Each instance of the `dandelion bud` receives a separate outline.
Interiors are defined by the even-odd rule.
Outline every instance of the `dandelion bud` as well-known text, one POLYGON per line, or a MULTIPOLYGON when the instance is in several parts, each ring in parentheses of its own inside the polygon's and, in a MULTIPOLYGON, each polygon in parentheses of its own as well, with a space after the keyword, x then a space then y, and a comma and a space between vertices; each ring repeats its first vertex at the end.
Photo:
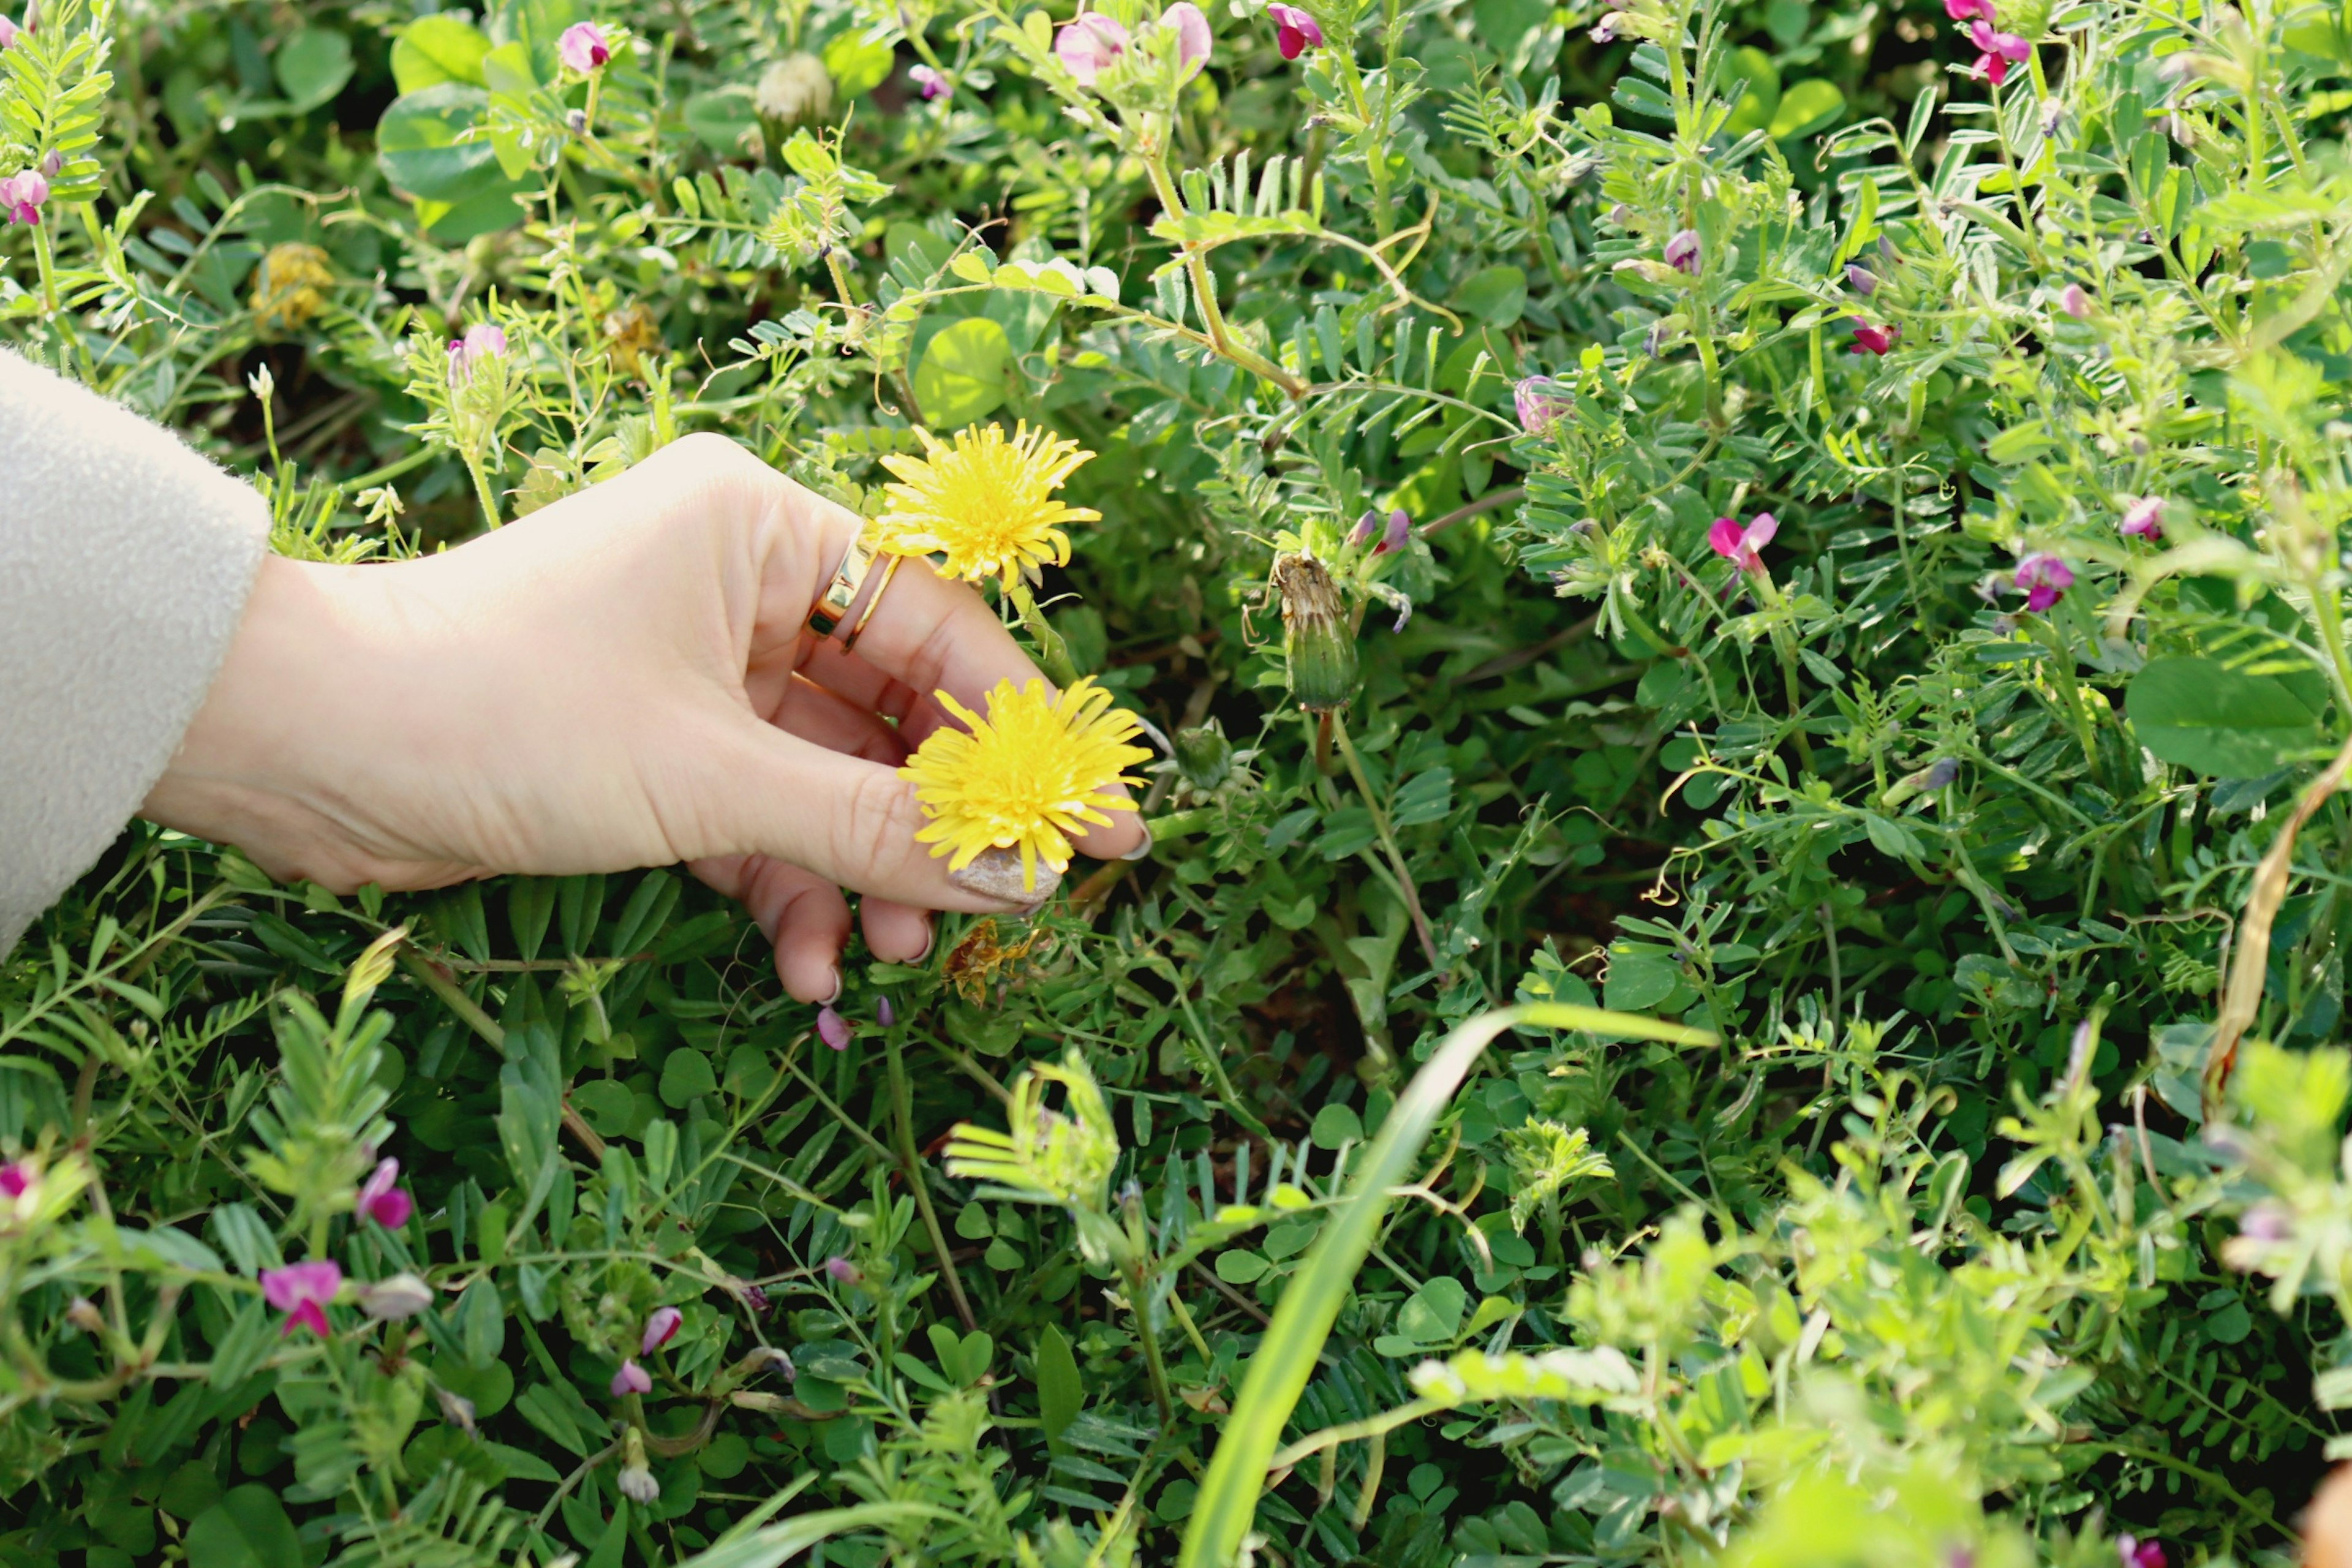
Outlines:
POLYGON ((857 1284, 862 1279, 862 1273, 849 1258, 844 1256, 835 1255, 827 1258, 823 1267, 828 1277, 836 1282, 845 1284, 857 1284))
POLYGON ((433 1289, 415 1273, 404 1271, 381 1280, 361 1285, 356 1295, 361 1310, 372 1321, 382 1321, 406 1319, 425 1310, 435 1300, 433 1289))
POLYGON ((1400 509, 1390 512, 1381 541, 1373 552, 1377 554, 1389 554, 1403 548, 1410 537, 1411 518, 1407 512, 1400 509))
POLYGON ((1375 510, 1368 510, 1360 516, 1348 537, 1347 542, 1350 548, 1360 548, 1371 542, 1377 535, 1382 521, 1375 510))
POLYGON ((662 1306, 650 1314, 642 1331, 640 1353, 648 1355, 675 1337, 682 1322, 682 1313, 675 1306, 662 1306))
POLYGON ((1844 274, 1848 286, 1856 293, 1866 299, 1875 294, 1878 287, 1878 280, 1874 274, 1857 264, 1848 263, 1844 269, 1844 274))
POLYGON ((1179 770, 1188 784, 1202 792, 1214 790, 1228 779, 1233 766, 1233 748, 1219 728, 1214 725, 1178 730, 1171 740, 1179 770))
POLYGON ((472 1401, 445 1388, 436 1387, 434 1391, 437 1405, 445 1420, 457 1426, 470 1437, 476 1434, 476 1408, 472 1401))
POLYGON ((815 1027, 818 1037, 829 1048, 838 1051, 845 1049, 851 1039, 851 1029, 845 1019, 831 1005, 819 1008, 815 1027))
POLYGON ((615 1397, 650 1393, 652 1386, 650 1375, 632 1359, 624 1361, 610 1381, 609 1387, 611 1394, 615 1397))
POLYGON ((1316 712, 1334 711, 1350 700, 1358 681, 1358 656, 1339 591, 1327 568, 1311 555, 1298 553, 1278 556, 1273 570, 1273 583, 1281 598, 1288 684, 1292 697, 1306 710, 1316 712))
POLYGON ((105 1328, 103 1320, 93 1304, 87 1298, 77 1296, 69 1302, 65 1314, 68 1321, 86 1334, 100 1335, 105 1328))

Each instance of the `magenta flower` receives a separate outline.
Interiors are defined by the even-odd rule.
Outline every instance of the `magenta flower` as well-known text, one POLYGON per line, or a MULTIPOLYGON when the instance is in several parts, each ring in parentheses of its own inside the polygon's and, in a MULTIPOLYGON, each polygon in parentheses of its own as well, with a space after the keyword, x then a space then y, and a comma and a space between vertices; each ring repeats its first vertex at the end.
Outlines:
POLYGON ((909 78, 919 90, 920 97, 927 101, 947 97, 950 90, 948 81, 940 72, 929 65, 919 64, 910 68, 909 78))
POLYGON ((2092 313, 2093 304, 2091 297, 2079 284, 2069 284, 2062 290, 2059 300, 2060 308, 2071 318, 2081 321, 2092 313))
POLYGON ((1307 12, 1296 6, 1278 3, 1267 5, 1266 14, 1277 26, 1277 47, 1285 60, 1294 60, 1306 49, 1321 47, 1326 40, 1318 23, 1307 12))
POLYGON ((1696 230, 1685 228, 1676 232, 1667 240, 1664 251, 1664 258, 1668 266, 1686 274, 1695 275, 1699 271, 1701 261, 1700 239, 1696 230))
POLYGON ((578 75, 589 75, 604 66, 612 57, 609 37, 596 23, 582 22, 566 28, 558 39, 558 52, 565 67, 578 75))
POLYGON ((852 1261, 845 1257, 836 1255, 826 1259, 824 1265, 824 1271, 835 1281, 845 1284, 855 1284, 862 1279, 861 1272, 852 1261))
POLYGON ((2126 535, 2144 538, 2152 542, 2161 538, 2162 499, 2155 496, 2146 496, 2136 500, 2124 511, 2119 531, 2126 535))
POLYGON ((1179 81, 1188 81, 1203 68, 1212 53, 1213 40, 1209 23, 1204 14, 1190 0, 1179 0, 1165 10, 1160 18, 1160 25, 1174 29, 1178 39, 1179 81))
POLYGON ((486 362, 503 358, 509 348, 508 339, 502 330, 490 322, 479 322, 467 329, 462 339, 451 340, 447 348, 449 381, 452 386, 461 385, 471 379, 477 368, 486 362))
POLYGON ((36 1186, 38 1179, 37 1171, 26 1161, 15 1161, 0 1166, 0 1199, 16 1200, 36 1186))
POLYGON ((1093 87, 1099 73, 1125 53, 1132 41, 1125 26, 1099 13, 1084 13, 1058 31, 1055 43, 1055 55, 1082 86, 1093 87))
POLYGON ((650 1377, 634 1360, 625 1360, 611 1380, 609 1385, 610 1393, 616 1397, 631 1394, 644 1394, 651 1392, 652 1384, 650 1377))
POLYGON ((1559 419, 1569 416, 1572 408, 1572 395, 1567 387, 1549 376, 1537 375, 1521 379, 1514 387, 1514 405, 1517 419, 1523 430, 1531 435, 1546 435, 1559 419))
POLYGON ((1996 31, 1990 21, 1979 18, 1969 24, 1969 37, 1980 52, 1971 69, 1974 73, 1985 77, 1996 87, 2003 82, 2010 64, 2024 62, 2032 55, 2032 45, 2019 35, 1996 31))
POLYGON ((1989 23, 1997 19, 1993 0, 1943 0, 1948 18, 1956 22, 1967 23, 1973 18, 1980 18, 1989 23))
POLYGON ((649 1315, 642 1331, 640 1353, 648 1355, 666 1343, 677 1334, 682 1321, 682 1312, 675 1306, 662 1306, 649 1315))
POLYGON ((2167 1557, 2159 1543, 2153 1542, 2140 1542, 2133 1536, 2126 1534, 2118 1537, 2116 1544, 2120 1568, 2167 1568, 2167 1557))
POLYGON ((886 995, 877 997, 876 1005, 877 1021, 886 1029, 893 1026, 895 1023, 895 1010, 888 997, 886 995))
POLYGON ((1404 547, 1410 536, 1411 518, 1407 512, 1400 509, 1392 510, 1389 515, 1381 540, 1373 548, 1375 555, 1382 555, 1393 552, 1404 547))
POLYGON ((260 1271, 258 1279, 267 1303, 289 1315, 281 1327, 281 1337, 291 1333, 298 1325, 324 1339, 330 1331, 321 1308, 334 1299, 343 1280, 340 1265, 331 1260, 316 1260, 260 1271))
POLYGON ((1901 336, 1898 326, 1874 327, 1856 319, 1851 324, 1854 340, 1848 352, 1883 356, 1889 352, 1901 336))
POLYGON ((394 1158, 386 1158, 376 1165, 359 1190, 356 1207, 388 1230, 398 1230, 406 1224, 413 1208, 411 1195, 395 1185, 399 1172, 399 1162, 394 1158))
POLYGON ((1371 542, 1379 534, 1382 521, 1376 510, 1367 510, 1357 520, 1347 539, 1348 546, 1354 548, 1360 548, 1371 542))
POLYGON ((2056 604, 2074 580, 2071 568, 2055 554, 2038 552, 2023 557, 2011 579, 2014 588, 2028 595, 2026 610, 2036 613, 2045 612, 2056 604))
POLYGON ((0 205, 6 207, 10 221, 20 224, 37 226, 41 220, 40 210, 50 193, 48 180, 37 169, 27 169, 6 180, 0 180, 0 205))
POLYGON ((1717 554, 1734 562, 1742 572, 1759 574, 1765 570, 1759 552, 1775 537, 1779 525, 1774 516, 1769 512, 1757 515, 1743 528, 1732 518, 1718 518, 1712 525, 1707 535, 1710 547, 1717 554))
POLYGON ((5 50, 16 44, 20 30, 15 22, 4 16, 0 16, 0 50, 5 50))
POLYGON ((836 1051, 844 1050, 850 1042, 851 1029, 845 1019, 835 1009, 829 1005, 819 1008, 815 1026, 817 1035, 825 1045, 836 1051))
POLYGON ((1848 285, 1854 292, 1864 298, 1874 295, 1880 281, 1870 271, 1857 264, 1848 263, 1844 268, 1844 276, 1848 285))

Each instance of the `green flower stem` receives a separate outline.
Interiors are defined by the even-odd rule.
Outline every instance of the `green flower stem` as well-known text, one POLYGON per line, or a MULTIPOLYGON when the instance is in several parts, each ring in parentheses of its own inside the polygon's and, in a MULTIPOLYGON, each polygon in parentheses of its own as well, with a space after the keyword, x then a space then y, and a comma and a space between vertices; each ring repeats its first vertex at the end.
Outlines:
POLYGON ((61 309, 56 283, 52 243, 47 224, 35 224, 34 228, 34 244, 37 267, 47 313, 54 317, 61 309))
POLYGON ((977 1321, 961 1283, 933 1204, 913 1130, 910 1085, 903 1061, 901 1031, 895 1026, 885 1031, 887 1059, 898 1155, 959 1317, 967 1333, 977 1328, 977 1321))
POLYGON ((1079 678, 1064 638, 1051 626, 1026 583, 1016 577, 1008 584, 1008 592, 1023 624, 1035 640, 1040 659, 1050 680, 1059 689, 1068 690, 1079 678))
MULTIPOLYGON (((1305 397, 1310 385, 1234 337, 1218 303, 1215 281, 1207 263, 1206 251, 1189 240, 1181 247, 1212 349, 1236 365, 1276 385, 1293 401, 1305 397)), ((1166 216, 1180 222, 1189 214, 1167 169, 1165 150, 1155 147, 1141 160, 1166 216)))
POLYGON ((1420 942, 1432 971, 1446 972, 1410 872, 1394 837, 1389 816, 1371 786, 1340 715, 1335 710, 1331 715, 1333 734, 1351 777, 1371 816, 1380 840, 1388 858, 1420 942))
POLYGON ((501 527, 501 520, 494 491, 478 451, 468 448, 463 456, 488 527, 494 531, 501 527))

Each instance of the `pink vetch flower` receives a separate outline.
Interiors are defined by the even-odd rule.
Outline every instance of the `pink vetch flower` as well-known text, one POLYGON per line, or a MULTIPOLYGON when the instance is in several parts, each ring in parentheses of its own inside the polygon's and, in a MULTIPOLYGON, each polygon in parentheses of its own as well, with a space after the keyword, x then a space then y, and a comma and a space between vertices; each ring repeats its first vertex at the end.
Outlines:
POLYGON ((612 51, 608 36, 599 25, 583 21, 566 28, 558 39, 558 52, 566 68, 577 74, 586 76, 601 68, 612 58, 612 51))
POLYGON ((1874 274, 1857 264, 1850 263, 1844 267, 1844 277, 1849 287, 1857 294, 1864 298, 1873 297, 1879 287, 1879 281, 1874 274))
POLYGON ((1900 339, 1899 326, 1875 327, 1855 318, 1851 324, 1854 340, 1848 352, 1883 356, 1890 351, 1900 339))
POLYGON ((15 1201, 37 1185, 38 1179, 37 1170, 27 1162, 19 1160, 0 1164, 0 1199, 15 1201))
POLYGON ((503 331, 493 323, 479 322, 468 328, 461 339, 450 340, 447 349, 449 381, 454 387, 470 380, 478 366, 488 361, 502 358, 508 353, 509 342, 503 331))
POLYGON ((675 1337, 682 1321, 682 1312, 675 1306, 663 1306, 654 1310, 647 1319, 641 1336, 640 1353, 648 1355, 675 1337))
POLYGON ((1948 17, 1956 22, 1967 23, 1973 18, 1979 18, 1989 23, 1996 20, 1996 12, 1992 0, 1943 0, 1948 17))
POLYGON ((1696 230, 1686 228, 1678 231, 1669 237, 1664 248, 1664 258, 1667 265, 1684 273, 1695 276, 1701 269, 1701 240, 1696 230))
POLYGON ((1572 395, 1562 384, 1549 376, 1536 375, 1521 379, 1514 387, 1514 406, 1518 422, 1525 432, 1531 435, 1547 434, 1559 419, 1568 416, 1572 408, 1572 395))
POLYGON ((1992 85, 1999 86, 2004 81, 2009 64, 2024 62, 2032 55, 2032 45, 2021 36, 1997 31, 1989 20, 1979 18, 1969 25, 1969 34, 1972 42, 1980 52, 1972 68, 1974 73, 1987 78, 1992 85))
POLYGON ((2021 562, 2012 578, 2013 588, 2028 595, 2026 610, 2041 614, 2053 607, 2074 583, 2074 575, 2071 568, 2058 556, 2045 552, 2026 555, 2021 562))
POLYGON ((2142 1542, 2128 1533, 2118 1537, 2116 1544, 2120 1568, 2167 1568, 2167 1557, 2159 1543, 2152 1541, 2142 1542))
POLYGON ((835 1009, 829 1005, 819 1008, 815 1028, 821 1040, 832 1049, 838 1051, 845 1049, 852 1037, 849 1023, 835 1009))
POLYGON ((2144 538, 2152 542, 2161 538, 2162 499, 2155 496, 2147 496, 2138 499, 2125 510, 2120 523, 2120 531, 2126 535, 2144 538))
POLYGON ((10 222, 37 226, 41 220, 41 208, 50 194, 49 183, 38 169, 27 169, 5 180, 0 180, 0 205, 7 208, 10 222))
POLYGON ((1204 68, 1212 54, 1213 39, 1209 23, 1204 14, 1190 0, 1179 0, 1162 13, 1159 25, 1174 29, 1178 40, 1179 82, 1189 81, 1204 68))
POLYGON ((844 1256, 836 1255, 826 1259, 824 1265, 824 1271, 835 1281, 845 1284, 855 1284, 862 1279, 861 1272, 850 1259, 844 1256))
POLYGON ((2086 319, 2092 312, 2093 303, 2091 297, 2080 285, 2069 283, 2060 293, 2059 304, 2062 310, 2071 318, 2077 320, 2086 319))
POLYGON ((1745 573, 1759 574, 1765 570, 1759 552, 1776 536, 1779 525, 1772 513, 1759 513, 1743 528, 1734 518, 1718 518, 1710 528, 1707 538, 1711 549, 1719 555, 1733 562, 1745 573))
POLYGON ((612 1395, 618 1397, 632 1394, 644 1394, 651 1391, 652 1384, 649 1374, 631 1358, 623 1362, 608 1384, 612 1395))
POLYGON ((375 1166, 358 1191, 357 1208, 388 1230, 398 1230, 405 1225, 412 1212, 413 1203, 410 1194, 396 1185, 400 1163, 394 1158, 386 1158, 375 1166))
POLYGON ((1313 16, 1297 6, 1278 3, 1267 5, 1266 14, 1277 26, 1277 47, 1285 60, 1294 60, 1307 49, 1322 47, 1326 40, 1323 31, 1313 16))
POLYGON ((1057 31, 1055 54, 1082 86, 1092 87, 1100 73, 1126 52, 1131 44, 1130 35, 1121 24, 1099 13, 1084 13, 1057 31))
POLYGON ((1371 542, 1378 535, 1383 521, 1376 510, 1367 510, 1359 517, 1348 536, 1347 542, 1350 548, 1360 548, 1371 542))
POLYGON ((886 1029, 895 1026, 895 1010, 890 999, 886 995, 877 997, 876 1006, 877 1022, 886 1029))
POLYGON ((909 77, 923 100, 929 101, 947 97, 950 91, 950 85, 943 75, 929 65, 918 64, 910 68, 909 77))
POLYGON ((14 46, 17 39, 20 30, 15 21, 4 16, 0 16, 0 50, 4 50, 14 46))
POLYGON ((1389 513, 1380 542, 1372 547, 1376 555, 1384 555, 1402 549, 1410 537, 1411 517, 1404 510, 1397 509, 1389 513))
POLYGON ((324 1339, 331 1331, 321 1309, 340 1291, 343 1277, 340 1265, 331 1259, 310 1261, 261 1271, 258 1277, 266 1302, 289 1315, 281 1327, 281 1337, 290 1334, 298 1325, 324 1339))

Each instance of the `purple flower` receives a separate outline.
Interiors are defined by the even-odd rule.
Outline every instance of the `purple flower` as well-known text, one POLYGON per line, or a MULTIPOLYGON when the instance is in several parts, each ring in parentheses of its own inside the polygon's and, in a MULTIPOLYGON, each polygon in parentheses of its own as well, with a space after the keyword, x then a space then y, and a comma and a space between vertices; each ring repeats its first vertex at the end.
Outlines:
POLYGON ((895 1010, 887 995, 877 997, 876 1009, 877 1021, 881 1026, 887 1029, 895 1026, 895 1010))
POLYGON ((2145 538, 2153 542, 2162 537, 2161 518, 2163 503, 2160 497, 2146 496, 2136 500, 2124 511, 2120 526, 2121 533, 2145 538))
POLYGON ((1944 0, 1945 8, 1949 18, 1957 22, 1968 22, 1974 18, 1980 18, 1989 23, 1996 19, 1996 11, 1991 0, 1944 0))
POLYGON ((1617 35, 1617 27, 1620 18, 1616 13, 1612 12, 1601 18, 1600 23, 1590 30, 1588 37, 1594 44, 1607 44, 1614 41, 1617 35))
POLYGON ((618 1397, 633 1394, 641 1395, 649 1393, 652 1387, 650 1376, 633 1360, 625 1360, 610 1381, 609 1387, 613 1395, 618 1397))
POLYGON ((852 1261, 845 1257, 836 1255, 826 1259, 824 1265, 824 1271, 835 1281, 845 1284, 856 1284, 862 1278, 861 1272, 852 1261))
POLYGON ((29 1162, 19 1160, 0 1166, 0 1199, 16 1200, 38 1184, 38 1172, 29 1162))
POLYGON ((744 1284, 740 1292, 740 1299, 747 1310, 756 1316, 766 1314, 770 1306, 770 1300, 763 1289, 755 1284, 744 1284))
POLYGON ((1517 419, 1523 430, 1531 435, 1547 434, 1557 422, 1570 414, 1572 408, 1572 395, 1564 384, 1548 376, 1537 375, 1521 379, 1514 388, 1514 405, 1517 419))
POLYGON ((2250 1206, 2240 1218, 2240 1236, 2251 1240, 2266 1243, 2281 1242, 2291 1238, 2294 1229, 2292 1211, 2275 1200, 2264 1199, 2250 1206))
POLYGON ((654 1310, 649 1316, 642 1331, 640 1353, 649 1355, 675 1336, 682 1323, 682 1312, 675 1306, 663 1306, 654 1310))
POLYGON ((1889 352, 1901 336, 1898 326, 1874 327, 1855 318, 1851 325, 1854 340, 1848 352, 1883 356, 1889 352))
POLYGON ((0 16, 0 51, 14 46, 17 39, 19 29, 15 22, 4 16, 0 16))
POLYGON ((950 89, 950 85, 943 75, 929 65, 919 64, 910 68, 909 79, 919 90, 920 96, 926 102, 949 96, 950 89))
POLYGON ((1669 237, 1664 250, 1664 258, 1670 267, 1690 275, 1695 275, 1699 271, 1701 261, 1700 237, 1695 229, 1685 228, 1669 237))
POLYGON ((1351 547, 1360 548, 1372 542, 1378 535, 1382 521, 1376 510, 1367 510, 1357 520, 1348 537, 1347 543, 1351 547))
POLYGON ((2167 1557, 2160 1545, 2154 1542, 2140 1542, 2128 1533, 2118 1537, 2116 1543, 2120 1568, 2167 1568, 2167 1557))
POLYGON ((1055 55, 1082 86, 1092 87, 1099 74, 1127 51, 1132 40, 1124 26, 1099 13, 1084 13, 1060 29, 1055 41, 1055 55))
POLYGON ((1266 14, 1277 26, 1277 47, 1285 60, 1295 60, 1304 50, 1323 47, 1325 36, 1318 22, 1307 12, 1296 6, 1278 3, 1267 5, 1266 14))
POLYGON ((851 1030, 847 1021, 835 1009, 829 1005, 819 1008, 815 1027, 817 1035, 825 1045, 836 1051, 844 1050, 850 1042, 851 1030))
POLYGON ((467 329, 461 339, 449 341, 447 351, 449 382, 452 386, 461 385, 471 379, 477 368, 486 362, 503 358, 509 348, 508 339, 500 328, 489 322, 478 322, 467 329))
POLYGON ((413 1205, 410 1194, 396 1186, 400 1163, 394 1158, 386 1158, 376 1165, 359 1190, 356 1207, 388 1230, 398 1230, 407 1223, 413 1205))
POLYGON ((2093 301, 2087 292, 2078 284, 2070 283, 2062 290, 2059 300, 2060 309, 2072 319, 2080 320, 2087 318, 2093 310, 2093 301))
POLYGON ((11 222, 37 226, 41 221, 41 208, 50 194, 49 183, 38 169, 27 169, 6 180, 0 180, 0 206, 5 206, 11 222))
POLYGON ((1381 540, 1373 548, 1375 555, 1382 555, 1393 552, 1404 547, 1410 538, 1411 518, 1407 512, 1399 508, 1389 514, 1381 540))
POLYGON ((63 160, 60 153, 53 150, 42 158, 39 168, 42 174, 48 179, 54 180, 61 172, 63 160))
POLYGON ((1759 551, 1775 537, 1779 525, 1775 517, 1769 512, 1756 515, 1744 528, 1731 518, 1717 518, 1708 531, 1708 543, 1717 554, 1734 562, 1742 572, 1759 574, 1764 569, 1759 551))
POLYGON ((298 1325, 322 1338, 330 1332, 321 1308, 339 1292, 343 1279, 341 1266, 332 1260, 316 1260, 261 1271, 258 1279, 267 1303, 289 1315, 281 1327, 281 1337, 291 1333, 298 1325))
POLYGON ((608 36, 598 25, 583 21, 566 28, 558 38, 558 51, 564 66, 573 72, 583 76, 591 74, 606 64, 613 55, 608 36))
POLYGON ((1990 22, 1980 17, 1969 24, 1969 38, 1980 52, 1972 68, 1973 73, 1986 77, 1996 87, 2003 82, 2010 64, 2024 62, 2032 54, 2032 45, 2021 36, 1996 31, 1990 22))
POLYGON ((2026 610, 2035 613, 2045 612, 2056 604, 2074 580, 2071 568, 2058 556, 2045 552, 2026 555, 2021 562, 2012 578, 2013 588, 2028 594, 2026 610))
POLYGON ((1180 0, 1164 10, 1160 25, 1173 28, 1178 38, 1179 81, 1188 81, 1203 68, 1212 53, 1213 40, 1207 17, 1192 0, 1180 0))
POLYGON ((1854 292, 1866 299, 1875 294, 1880 282, 1874 275, 1858 264, 1849 263, 1844 268, 1844 276, 1848 285, 1854 292))

